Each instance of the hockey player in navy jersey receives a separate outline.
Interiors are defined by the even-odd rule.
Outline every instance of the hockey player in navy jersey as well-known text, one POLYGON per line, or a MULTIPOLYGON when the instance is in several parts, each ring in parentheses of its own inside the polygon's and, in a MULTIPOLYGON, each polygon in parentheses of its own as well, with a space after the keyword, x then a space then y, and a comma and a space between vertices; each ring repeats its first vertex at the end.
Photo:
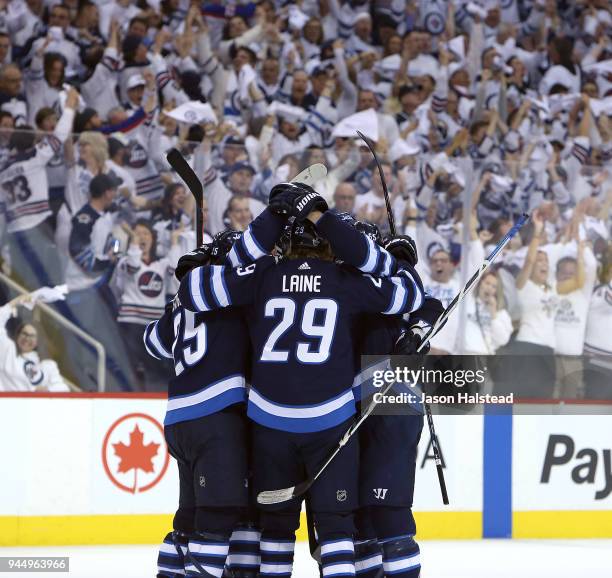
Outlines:
MULTIPOLYGON (((174 531, 167 535, 161 547, 158 562, 158 577, 173 578, 180 576, 212 576, 219 578, 223 573, 232 532, 243 521, 248 504, 247 471, 247 424, 244 416, 245 386, 250 364, 250 346, 242 312, 236 308, 213 312, 195 313, 180 306, 169 305, 161 318, 148 326, 144 335, 146 348, 153 357, 173 359, 176 376, 169 382, 167 411, 164 422, 166 438, 170 452, 178 461, 180 488, 179 507, 174 518, 174 531)), ((263 256, 272 249, 284 225, 284 219, 266 210, 244 233, 226 231, 218 234, 212 243, 182 257, 176 269, 176 275, 179 280, 194 267, 206 264, 247 263, 263 256)), ((254 578, 259 570, 259 532, 245 529, 234 534, 240 539, 239 563, 232 578, 254 578)))
MULTIPOLYGON (((420 573, 420 555, 418 545, 414 539, 416 527, 411 508, 413 499, 417 449, 423 425, 422 407, 417 405, 401 415, 371 415, 365 422, 360 431, 359 509, 356 517, 358 536, 356 544, 356 570, 362 578, 380 578, 384 575, 402 578, 417 578, 420 573)), ((401 316, 365 315, 360 319, 358 351, 362 355, 411 355, 415 354, 427 329, 434 324, 444 310, 440 300, 425 295, 422 306, 405 320, 401 316)), ((385 249, 393 255, 400 266, 415 266, 418 260, 415 243, 409 237, 399 236, 385 241, 385 249)), ((366 377, 371 373, 366 369, 355 379, 355 396, 366 400, 372 392, 366 377)), ((374 242, 382 244, 380 233, 374 224, 356 222, 355 226, 369 236, 374 242)), ((430 348, 426 345, 419 355, 425 355, 430 348)))
MULTIPOLYGON (((255 491, 290 486, 315 471, 343 434, 355 412, 355 402, 351 388, 354 376, 352 327, 357 316, 368 311, 396 315, 419 309, 424 299, 419 277, 409 265, 387 280, 349 271, 335 264, 328 242, 318 233, 334 222, 323 199, 311 190, 300 194, 271 194, 270 206, 296 218, 282 260, 264 256, 253 264, 236 270, 223 266, 196 267, 182 280, 178 295, 182 307, 197 313, 230 307, 248 307, 248 326, 253 347, 252 384, 248 397, 247 415, 253 420, 252 436, 253 476, 255 491), (305 218, 314 214, 317 227, 305 218)), ((348 444, 311 489, 310 497, 321 549, 324 574, 354 574, 353 526, 353 512, 357 506, 358 486, 355 474, 358 466, 357 440, 348 444)), ((260 576, 291 576, 295 534, 299 524, 300 502, 295 500, 286 504, 262 508, 260 515, 262 528, 260 576)), ((393 271, 393 262, 387 254, 363 242, 364 256, 360 267, 393 271)))

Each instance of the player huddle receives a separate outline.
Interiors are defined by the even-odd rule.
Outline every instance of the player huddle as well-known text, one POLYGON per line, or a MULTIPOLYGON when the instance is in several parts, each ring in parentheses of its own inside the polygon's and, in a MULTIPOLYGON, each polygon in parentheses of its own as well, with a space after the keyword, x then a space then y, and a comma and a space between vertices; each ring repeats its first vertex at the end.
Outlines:
MULTIPOLYGON (((170 381, 165 427, 167 444, 179 467, 180 497, 173 527, 159 550, 158 577, 196 576, 246 578, 291 576, 295 538, 300 518, 301 498, 273 505, 257 505, 255 498, 260 491, 293 486, 316 473, 354 420, 367 372, 360 372, 361 354, 415 353, 424 332, 442 313, 441 303, 425 295, 414 266, 417 260, 413 240, 399 236, 383 243, 375 227, 329 211, 326 202, 309 185, 286 182, 271 189, 269 206, 242 234, 231 231, 220 232, 212 242, 183 257, 175 271, 181 287, 173 303, 144 331, 146 348, 154 357, 173 359, 176 377, 170 381)), ((423 423, 422 415, 370 416, 357 436, 353 436, 309 490, 306 497, 313 528, 312 539, 323 576, 417 577, 420 571, 419 548, 413 538, 416 530, 411 510, 417 446, 423 423)))

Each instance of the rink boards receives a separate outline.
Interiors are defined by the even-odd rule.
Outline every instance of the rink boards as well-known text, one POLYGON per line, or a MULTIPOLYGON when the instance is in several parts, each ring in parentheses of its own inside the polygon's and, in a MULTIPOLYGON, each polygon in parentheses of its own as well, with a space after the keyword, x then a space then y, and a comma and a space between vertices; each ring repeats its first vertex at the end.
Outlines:
MULTIPOLYGON (((177 476, 175 462, 168 456, 163 437, 164 398, 156 395, 123 395, 69 394, 58 396, 19 396, 0 394, 0 454, 3 462, 0 501, 0 545, 122 544, 155 543, 170 527, 177 500, 177 476)), ((451 506, 442 505, 427 430, 423 433, 418 457, 414 508, 420 539, 471 539, 485 537, 546 538, 612 538, 612 415, 602 415, 599 407, 600 415, 522 415, 436 416, 451 506)), ((589 407, 582 406, 579 414, 589 413, 589 407)), ((302 524, 298 538, 306 539, 302 524)))

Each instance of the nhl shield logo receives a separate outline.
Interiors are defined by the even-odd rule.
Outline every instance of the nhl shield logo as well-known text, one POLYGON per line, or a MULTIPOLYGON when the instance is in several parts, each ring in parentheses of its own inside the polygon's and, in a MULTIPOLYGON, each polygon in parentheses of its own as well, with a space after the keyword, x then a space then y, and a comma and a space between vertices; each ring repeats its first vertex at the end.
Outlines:
POLYGON ((336 494, 336 498, 338 502, 342 502, 346 501, 347 497, 347 491, 345 490, 338 490, 336 494))
POLYGON ((199 476, 199 483, 200 487, 206 487, 206 481, 205 476, 199 476))

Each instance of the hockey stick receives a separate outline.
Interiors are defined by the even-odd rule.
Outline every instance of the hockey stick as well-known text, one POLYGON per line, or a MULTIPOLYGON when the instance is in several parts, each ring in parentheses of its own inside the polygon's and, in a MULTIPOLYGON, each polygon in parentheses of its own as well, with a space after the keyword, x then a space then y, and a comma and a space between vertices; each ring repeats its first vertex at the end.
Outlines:
POLYGON ((388 189, 386 181, 382 167, 373 146, 372 141, 361 132, 356 131, 360 138, 364 141, 371 152, 377 166, 383 190, 389 222, 390 232, 392 236, 396 236, 396 231, 393 213, 392 211, 388 189))
MULTIPOLYGON (((445 482, 440 450, 430 405, 425 401, 424 406, 434 457, 442 498, 445 505, 449 504, 448 495, 445 482)), ((393 214, 387 185, 383 170, 371 140, 358 130, 357 133, 366 144, 370 150, 377 166, 385 199, 391 236, 395 236, 396 232, 393 214)))
POLYGON ((185 183, 196 201, 196 235, 197 249, 201 246, 203 242, 203 187, 201 182, 194 170, 189 165, 184 157, 176 148, 172 148, 167 154, 166 157, 169 164, 185 183))
MULTIPOLYGON (((261 504, 275 504, 284 502, 304 494, 322 474, 335 457, 348 442, 368 416, 372 413, 378 403, 373 399, 361 416, 345 433, 336 447, 314 476, 292 487, 276 490, 264 491, 258 494, 257 501, 261 504)), ((468 281, 464 287, 454 298, 434 325, 426 334, 417 351, 421 351, 430 340, 439 332, 451 313, 453 313, 466 294, 473 289, 499 253, 518 232, 528 220, 528 215, 523 214, 512 228, 487 257, 481 266, 468 281)), ((380 390, 381 397, 385 395, 396 382, 391 381, 380 390)), ((437 458, 440 462, 440 472, 441 468, 441 460, 439 454, 437 458)), ((445 486, 441 486, 445 492, 445 486)))
POLYGON ((317 182, 326 177, 328 171, 326 166, 321 163, 314 163, 303 170, 290 181, 293 183, 300 183, 308 185, 312 187, 317 182))

